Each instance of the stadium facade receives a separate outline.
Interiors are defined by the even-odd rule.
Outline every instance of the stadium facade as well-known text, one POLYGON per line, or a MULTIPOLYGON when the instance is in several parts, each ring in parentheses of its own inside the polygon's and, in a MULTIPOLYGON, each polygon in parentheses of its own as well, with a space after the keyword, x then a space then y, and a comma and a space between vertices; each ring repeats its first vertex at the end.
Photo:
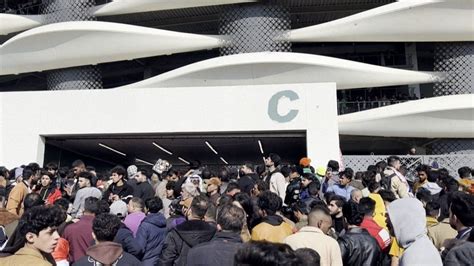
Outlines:
POLYGON ((463 155, 450 160, 452 164, 465 165, 474 153, 474 27, 474 0, 415 0, 411 1, 369 0, 192 0, 186 1, 150 0, 36 0, 6 1, 0 4, 0 86, 0 131, 0 160, 16 166, 22 156, 27 160, 62 160, 66 163, 71 157, 80 156, 105 164, 131 162, 148 164, 163 156, 177 165, 186 163, 195 157, 204 158, 207 164, 229 163, 236 164, 249 157, 256 160, 267 150, 288 154, 287 160, 308 154, 323 161, 317 152, 333 155, 340 148, 342 155, 404 154, 413 146, 423 155, 463 155), (263 126, 266 122, 252 115, 252 107, 246 101, 260 97, 259 85, 269 90, 263 111, 273 123, 263 126), (291 117, 304 102, 300 115, 310 113, 312 104, 324 112, 314 117, 306 116, 304 125, 296 125, 291 117), (321 92, 294 96, 291 90, 271 90, 272 86, 298 89, 312 83, 321 92), (334 105, 325 105, 323 100, 333 101, 318 94, 334 89, 334 105), (109 114, 101 104, 117 109, 142 111, 120 112, 120 117, 109 114), (334 138, 340 145, 326 141, 332 148, 325 147, 324 141, 334 129, 339 132, 334 138), (271 98, 283 91, 277 101, 274 114, 270 112, 271 98), (198 141, 204 151, 186 151, 186 147, 195 147, 198 141), (76 90, 102 90, 90 94, 76 90), (43 130, 39 123, 55 125, 43 130), (133 91, 145 98, 138 98, 128 94, 133 91), (148 123, 159 124, 154 127, 140 126, 148 123), (190 92, 194 89, 203 91, 202 95, 190 92), (254 118, 255 126, 245 122, 254 118), (235 121, 236 125, 226 124, 227 120, 235 121), (74 103, 71 97, 83 100, 74 103), (35 148, 29 152, 26 144, 35 148), (155 97, 151 103, 146 97, 155 97), (168 106, 172 98, 175 104, 168 106))

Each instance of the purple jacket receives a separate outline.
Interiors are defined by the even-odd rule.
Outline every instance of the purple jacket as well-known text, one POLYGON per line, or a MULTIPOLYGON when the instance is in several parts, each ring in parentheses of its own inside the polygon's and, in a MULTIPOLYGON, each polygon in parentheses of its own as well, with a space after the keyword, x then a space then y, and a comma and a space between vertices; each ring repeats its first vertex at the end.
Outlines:
POLYGON ((135 238, 138 230, 139 225, 146 216, 143 212, 134 212, 136 213, 131 213, 127 215, 124 221, 124 223, 133 233, 133 235, 135 238))

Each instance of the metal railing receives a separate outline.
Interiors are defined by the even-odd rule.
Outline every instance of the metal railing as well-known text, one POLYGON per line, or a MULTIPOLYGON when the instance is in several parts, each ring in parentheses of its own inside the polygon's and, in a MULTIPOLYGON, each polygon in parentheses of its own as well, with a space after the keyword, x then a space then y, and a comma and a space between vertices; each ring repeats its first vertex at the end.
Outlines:
POLYGON ((344 114, 356 112, 370 109, 377 108, 390 105, 405 102, 409 100, 381 100, 379 101, 353 101, 345 102, 339 101, 338 104, 338 114, 344 114))

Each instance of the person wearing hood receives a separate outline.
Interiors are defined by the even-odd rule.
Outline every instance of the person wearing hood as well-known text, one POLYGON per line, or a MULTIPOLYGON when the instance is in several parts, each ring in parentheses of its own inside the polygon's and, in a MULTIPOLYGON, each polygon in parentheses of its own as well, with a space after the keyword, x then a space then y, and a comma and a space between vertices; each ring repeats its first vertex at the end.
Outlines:
POLYGON ((159 259, 159 265, 187 265, 187 256, 190 249, 199 244, 210 241, 216 233, 216 228, 204 221, 204 217, 207 211, 207 209, 210 203, 206 196, 199 195, 193 198, 190 204, 185 204, 183 213, 184 212, 188 220, 178 225, 170 231, 166 237, 159 259))
POLYGON ((112 214, 105 213, 97 215, 94 219, 92 225, 93 231, 92 235, 96 243, 96 244, 88 248, 85 255, 74 264, 75 266, 100 265, 114 265, 119 266, 123 265, 130 266, 141 265, 140 261, 130 254, 124 251, 120 244, 113 242, 113 240, 121 225, 121 219, 112 214))
POLYGON ((163 207, 163 201, 158 197, 148 199, 145 203, 145 206, 148 213, 146 217, 143 220, 138 228, 136 239, 143 251, 142 265, 147 266, 152 266, 158 263, 159 254, 161 253, 162 248, 167 231, 166 226, 166 220, 163 214, 160 213, 160 211, 163 207))
POLYGON ((285 238, 293 233, 292 226, 285 222, 281 216, 277 215, 277 211, 281 208, 282 202, 277 194, 269 191, 263 191, 259 196, 257 202, 261 216, 263 217, 262 222, 255 226, 252 231, 251 239, 255 241, 265 241, 277 243, 283 243, 285 238))
POLYGON ((404 248, 404 251, 399 262, 401 266, 406 265, 442 265, 441 258, 436 248, 430 240, 427 235, 425 211, 422 204, 419 200, 411 198, 404 198, 393 201, 387 208, 387 223, 390 233, 395 236, 400 246, 404 248))

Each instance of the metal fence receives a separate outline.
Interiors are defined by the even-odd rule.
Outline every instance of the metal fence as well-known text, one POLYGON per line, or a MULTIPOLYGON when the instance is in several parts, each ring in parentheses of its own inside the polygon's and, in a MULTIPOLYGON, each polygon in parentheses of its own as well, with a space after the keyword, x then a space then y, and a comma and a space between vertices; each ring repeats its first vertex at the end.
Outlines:
MULTIPOLYGON (((424 164, 439 168, 446 168, 452 176, 457 176, 457 170, 464 166, 474 167, 474 154, 460 154, 458 155, 419 155, 411 156, 407 155, 405 156, 399 155, 402 165, 407 168, 407 178, 412 181, 416 179, 416 172, 415 170, 419 165, 424 164)), ((344 167, 351 167, 355 172, 360 171, 365 171, 369 165, 374 165, 380 161, 385 161, 390 155, 373 155, 363 156, 358 155, 354 156, 342 156, 344 167)))

